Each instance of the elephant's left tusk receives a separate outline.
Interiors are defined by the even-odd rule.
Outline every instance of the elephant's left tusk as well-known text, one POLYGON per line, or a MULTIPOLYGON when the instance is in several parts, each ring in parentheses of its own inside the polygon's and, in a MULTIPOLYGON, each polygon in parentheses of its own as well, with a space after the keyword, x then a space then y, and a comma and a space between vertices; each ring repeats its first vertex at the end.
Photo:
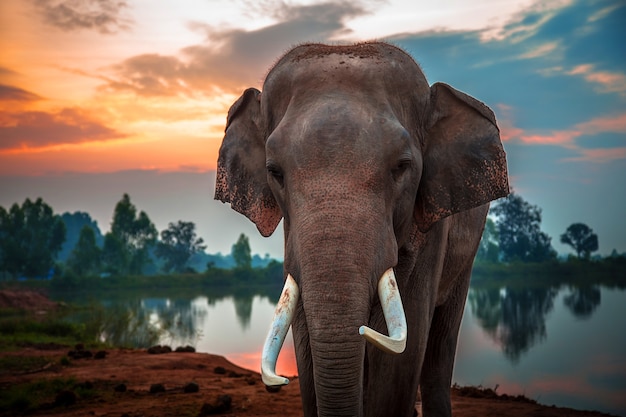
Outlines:
POLYGON ((368 341, 385 352, 397 354, 404 352, 406 345, 407 329, 407 325, 401 298, 398 290, 394 272, 392 267, 381 276, 378 285, 378 293, 389 334, 388 337, 366 326, 359 327, 359 333, 368 341))
POLYGON ((271 328, 265 341, 262 353, 261 366, 261 374, 263 383, 268 386, 277 386, 289 384, 289 379, 277 375, 275 371, 276 364, 279 353, 293 318, 295 309, 299 296, 299 292, 298 285, 290 274, 288 274, 278 303, 275 312, 271 328))

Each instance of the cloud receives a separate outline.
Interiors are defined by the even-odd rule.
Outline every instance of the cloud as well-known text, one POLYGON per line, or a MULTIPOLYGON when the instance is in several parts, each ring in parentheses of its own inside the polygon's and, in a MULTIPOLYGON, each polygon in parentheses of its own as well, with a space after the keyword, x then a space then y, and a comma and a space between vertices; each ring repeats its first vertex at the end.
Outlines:
POLYGON ((559 49, 560 43, 557 41, 553 42, 549 42, 538 46, 533 48, 519 57, 521 59, 533 59, 546 56, 547 55, 553 53, 559 49))
POLYGON ((96 120, 85 112, 78 109, 66 108, 54 113, 50 113, 39 111, 31 111, 10 114, 6 113, 0 115, 0 151, 39 148, 56 145, 75 144, 91 141, 103 141, 122 138, 126 135, 107 127, 96 120))
POLYGON ((540 2, 527 9, 522 10, 512 17, 509 23, 499 28, 488 28, 482 31, 480 37, 484 42, 495 40, 501 41, 506 40, 514 44, 518 44, 528 39, 536 36, 540 29, 564 8, 572 4, 572 0, 559 0, 561 1, 544 2, 540 2))
POLYGON ((0 101, 19 101, 24 102, 37 101, 42 99, 42 97, 36 94, 20 88, 8 85, 0 84, 0 101))
MULTIPOLYGON (((577 124, 571 129, 551 131, 547 133, 534 133, 514 126, 511 120, 507 118, 500 122, 501 130, 501 137, 503 141, 511 141, 515 140, 528 145, 544 145, 559 146, 575 152, 580 156, 563 158, 562 161, 569 162, 585 162, 603 163, 618 160, 626 159, 626 147, 620 146, 614 146, 602 147, 601 140, 590 141, 593 137, 597 138, 603 134, 616 134, 621 135, 626 134, 626 113, 613 116, 596 118, 577 124), (587 147, 583 148, 583 141, 587 147)), ((498 106, 500 110, 508 117, 511 109, 505 106, 498 106)))
POLYGON ((626 147, 620 147, 622 148, 594 149, 579 149, 580 156, 562 159, 565 162, 586 162, 605 163, 618 160, 626 160, 626 147))
POLYGON ((81 29, 94 30, 103 34, 111 34, 130 29, 132 21, 129 17, 123 16, 123 12, 128 6, 127 1, 121 0, 33 0, 45 22, 49 25, 65 31, 83 30, 81 29))
POLYGON ((270 11, 279 21, 272 25, 252 31, 218 28, 198 22, 189 22, 189 28, 202 33, 206 37, 203 43, 184 48, 177 57, 154 54, 146 54, 132 57, 112 67, 114 75, 103 88, 112 91, 127 91, 143 96, 193 95, 199 93, 212 94, 216 92, 240 93, 243 88, 260 84, 265 73, 278 56, 297 43, 314 40, 325 41, 347 30, 344 22, 348 19, 368 12, 357 4, 342 2, 329 2, 315 5, 288 5, 281 3, 270 11))
POLYGON ((595 70, 593 64, 582 64, 565 73, 574 76, 582 76, 587 82, 598 85, 597 91, 604 93, 617 93, 626 97, 626 74, 618 72, 602 71, 595 70))
POLYGON ((17 73, 11 69, 8 68, 3 66, 0 66, 0 76, 14 75, 17 73))

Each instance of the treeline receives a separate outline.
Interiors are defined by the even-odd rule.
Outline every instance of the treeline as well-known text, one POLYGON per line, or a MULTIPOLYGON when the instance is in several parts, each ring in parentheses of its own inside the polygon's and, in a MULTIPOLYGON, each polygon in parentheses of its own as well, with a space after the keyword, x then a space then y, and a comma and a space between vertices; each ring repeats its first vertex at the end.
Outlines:
MULTIPOLYGON (((557 259, 558 254, 552 245, 552 238, 541 230, 541 209, 537 206, 528 203, 516 193, 512 193, 508 196, 498 200, 492 204, 475 261, 489 263, 536 263, 549 262, 557 259)), ((560 242, 570 246, 576 254, 568 257, 582 260, 590 260, 599 247, 598 237, 588 225, 581 223, 573 223, 560 236, 560 242)), ((620 255, 614 248, 611 258, 624 257, 624 253, 620 255)))
POLYGON ((224 256, 207 254, 203 239, 197 236, 194 223, 182 221, 171 223, 159 233, 145 211, 138 211, 127 193, 121 199, 115 206, 110 231, 103 236, 97 224, 87 213, 78 212, 58 215, 40 198, 35 201, 28 199, 20 206, 17 202, 7 210, 0 206, 0 277, 4 279, 52 279, 54 285, 65 287, 95 285, 104 277, 113 284, 123 277, 133 277, 134 282, 144 281, 139 277, 174 274, 189 276, 198 273, 204 273, 205 277, 196 279, 212 280, 216 283, 227 283, 228 278, 235 282, 263 282, 271 280, 270 276, 281 270, 274 279, 280 282, 282 275, 282 264, 266 256, 262 258, 257 255, 252 257, 248 238, 242 234, 232 247, 231 254, 224 256))
MULTIPOLYGON (((252 256, 248 239, 243 233, 227 256, 206 254, 203 239, 197 236, 194 223, 178 220, 159 233, 146 212, 137 210, 127 193, 114 207, 110 232, 102 235, 95 221, 86 213, 77 212, 58 215, 40 198, 35 201, 28 199, 20 206, 17 202, 7 210, 0 206, 0 279, 44 278, 53 279, 56 285, 69 287, 87 284, 93 285, 103 278, 108 278, 111 284, 125 277, 132 277, 136 283, 145 281, 142 277, 149 275, 152 283, 156 283, 158 279, 171 280, 168 274, 184 275, 189 280, 192 274, 205 274, 194 278, 197 282, 226 283, 280 281, 282 277, 282 264, 266 257, 252 256)), ((492 204, 477 255, 475 270, 496 271, 500 274, 522 264, 563 264, 552 245, 550 236, 541 230, 541 209, 528 203, 515 192, 492 204)), ((615 251, 606 260, 592 254, 598 250, 598 236, 584 223, 574 223, 567 228, 560 237, 561 242, 572 247, 574 253, 565 260, 579 269, 583 262, 597 263, 612 260, 606 265, 623 265, 626 256, 615 251)))
POLYGON ((588 285, 594 283, 623 288, 626 284, 626 254, 620 254, 614 249, 609 257, 603 258, 593 253, 598 251, 599 243, 598 235, 585 223, 572 223, 560 236, 560 242, 571 247, 574 252, 564 258, 559 258, 553 246, 551 237, 541 230, 541 209, 527 202, 516 193, 511 193, 508 197, 498 200, 492 204, 479 247, 473 269, 472 282, 496 282, 505 279, 511 284, 518 283, 522 286, 537 284, 558 286, 564 284, 588 285))

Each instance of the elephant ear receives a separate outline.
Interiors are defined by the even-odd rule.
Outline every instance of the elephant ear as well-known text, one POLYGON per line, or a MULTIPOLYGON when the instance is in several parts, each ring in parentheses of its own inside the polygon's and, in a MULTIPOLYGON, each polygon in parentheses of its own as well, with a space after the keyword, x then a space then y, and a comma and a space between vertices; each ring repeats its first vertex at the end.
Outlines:
POLYGON ((219 152, 215 191, 215 199, 232 204, 231 208, 242 214, 255 223, 260 233, 266 237, 271 235, 282 218, 282 213, 267 183, 264 136, 261 124, 260 99, 260 92, 254 88, 250 88, 233 104, 228 113, 225 135, 219 152))
POLYGON ((436 83, 431 88, 431 112, 423 152, 423 171, 415 206, 415 218, 420 231, 425 232, 437 221, 452 214, 479 206, 509 194, 506 157, 500 138, 494 114, 487 106, 475 99, 443 83, 436 83))

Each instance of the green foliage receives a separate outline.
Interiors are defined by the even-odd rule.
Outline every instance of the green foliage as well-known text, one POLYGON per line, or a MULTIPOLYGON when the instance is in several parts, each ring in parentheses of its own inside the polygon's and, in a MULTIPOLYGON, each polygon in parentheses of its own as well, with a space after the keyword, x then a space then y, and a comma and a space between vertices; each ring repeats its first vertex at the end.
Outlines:
POLYGON ((59 313, 49 312, 45 318, 37 317, 33 315, 22 312, 8 311, 3 311, 0 315, 0 345, 5 349, 9 349, 13 347, 29 344, 54 343, 68 345, 72 345, 81 342, 96 342, 95 334, 87 334, 85 324, 72 323, 65 320, 64 313, 59 313))
POLYGON ((202 251, 206 248, 202 238, 197 238, 195 231, 195 224, 191 222, 178 221, 177 225, 169 222, 168 229, 161 231, 161 241, 157 243, 155 252, 156 256, 165 260, 163 269, 168 272, 173 270, 177 272, 183 272, 188 261, 193 255, 202 251))
POLYGON ((78 241, 83 227, 88 226, 94 230, 96 244, 100 247, 102 247, 104 239, 96 221, 94 221, 88 213, 77 211, 73 213, 66 212, 61 215, 61 217, 66 227, 66 239, 57 257, 57 261, 66 262, 70 256, 78 241))
POLYGON ((580 223, 574 223, 567 228, 565 233, 560 236, 561 243, 569 245, 576 251, 578 258, 589 259, 591 253, 598 250, 598 238, 591 228, 589 228, 586 224, 580 223))
POLYGON ((477 261, 490 262, 498 262, 499 256, 499 243, 498 232, 495 223, 491 218, 487 218, 483 233, 476 256, 477 261))
POLYGON ((5 271, 14 277, 24 276, 29 278, 40 277, 45 277, 54 264, 54 260, 65 239, 66 231, 65 226, 60 216, 54 214, 52 208, 40 198, 33 202, 27 198, 21 206, 16 203, 8 211, 0 206, 0 271, 5 271))
POLYGON ((63 390, 69 390, 76 391, 80 397, 91 396, 90 390, 83 387, 79 388, 75 378, 55 378, 53 379, 44 379, 12 385, 0 391, 0 410, 6 410, 11 413, 23 413, 32 412, 42 405, 53 403, 57 394, 63 390))
POLYGON ((236 267, 238 269, 250 269, 252 260, 250 246, 248 237, 242 233, 239 237, 237 241, 232 247, 231 253, 235 261, 236 267))
POLYGON ((116 205, 110 232, 105 235, 103 254, 106 270, 111 273, 118 274, 141 274, 143 267, 149 262, 148 251, 149 247, 155 243, 158 235, 156 228, 146 213, 142 211, 138 214, 136 208, 132 203, 128 194, 124 194, 122 198, 116 205))
POLYGON ((545 233, 540 230, 541 216, 541 209, 537 206, 531 205, 520 196, 512 192, 510 195, 497 201, 490 211, 495 217, 495 222, 499 239, 500 257, 505 262, 512 262, 516 261, 527 262, 543 262, 556 258, 556 252, 551 245, 551 238, 545 233))
POLYGON ((96 275, 100 272, 101 262, 101 250, 96 243, 96 234, 93 228, 88 225, 86 225, 81 229, 78 241, 67 262, 67 264, 71 271, 78 276, 92 276, 96 275))
POLYGON ((472 283, 483 283, 490 282, 498 286, 505 282, 525 288, 538 281, 542 285, 552 284, 556 286, 567 284, 587 285, 591 283, 604 285, 610 287, 626 288, 626 256, 610 257, 595 261, 581 260, 573 257, 562 263, 554 259, 546 262, 539 262, 535 263, 529 262, 494 263, 475 262, 472 273, 472 283))

